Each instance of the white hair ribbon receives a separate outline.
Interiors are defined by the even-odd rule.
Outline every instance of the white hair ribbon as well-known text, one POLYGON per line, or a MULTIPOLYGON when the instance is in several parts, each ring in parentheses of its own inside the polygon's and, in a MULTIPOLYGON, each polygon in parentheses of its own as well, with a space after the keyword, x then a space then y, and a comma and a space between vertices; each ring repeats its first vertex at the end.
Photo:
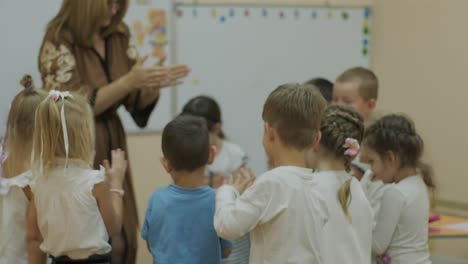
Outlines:
POLYGON ((69 143, 68 134, 65 115, 65 98, 69 97, 73 97, 70 92, 66 91, 62 92, 57 90, 51 90, 46 100, 50 98, 51 99, 55 101, 58 101, 58 99, 62 99, 63 103, 60 111, 63 133, 65 149, 66 158, 65 163, 65 167, 66 167, 68 163, 69 149, 69 143))

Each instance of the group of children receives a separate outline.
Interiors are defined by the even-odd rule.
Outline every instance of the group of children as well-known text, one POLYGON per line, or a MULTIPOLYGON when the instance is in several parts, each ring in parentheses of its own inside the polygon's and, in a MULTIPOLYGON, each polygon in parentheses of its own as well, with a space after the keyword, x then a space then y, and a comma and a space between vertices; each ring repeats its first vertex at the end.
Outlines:
POLYGON ((304 84, 285 84, 272 91, 264 104, 262 116, 264 123, 263 146, 271 169, 257 178, 246 167, 246 156, 239 146, 225 140, 219 107, 212 98, 200 96, 191 100, 184 106, 182 114, 167 125, 162 134, 163 166, 175 181, 172 185, 157 190, 150 199, 142 232, 156 263, 362 263, 431 264, 428 246, 429 191, 435 187, 430 166, 422 164, 423 142, 411 120, 404 115, 392 114, 377 118, 374 112, 378 95, 378 79, 369 69, 357 67, 346 71, 338 77, 335 84, 319 77, 304 84), (250 249, 237 245, 245 245, 250 242, 250 249), (234 254, 237 259, 229 262, 234 254))
MULTIPOLYGON (((165 127, 162 134, 162 164, 173 180, 173 184, 155 191, 150 198, 141 234, 153 256, 153 263, 235 264, 252 263, 357 263, 430 264, 428 244, 429 192, 435 187, 431 167, 421 162, 424 145, 411 120, 404 115, 392 114, 375 119, 374 111, 379 93, 376 75, 366 68, 357 67, 348 70, 339 76, 334 84, 323 79, 315 79, 303 84, 284 84, 272 91, 265 102, 262 115, 264 123, 263 146, 271 169, 257 177, 247 167, 247 156, 239 146, 227 140, 222 128, 221 110, 215 100, 206 96, 195 97, 184 106, 181 114, 165 127)), ((119 150, 112 151, 112 162, 105 161, 100 171, 91 170, 95 142, 92 112, 85 99, 78 94, 34 89, 29 77, 22 80, 25 89, 16 96, 9 112, 2 167, 0 182, 0 263, 46 263, 47 256, 55 263, 109 263, 111 248, 108 237, 120 231, 122 223, 122 183, 126 168, 125 153, 119 150)))

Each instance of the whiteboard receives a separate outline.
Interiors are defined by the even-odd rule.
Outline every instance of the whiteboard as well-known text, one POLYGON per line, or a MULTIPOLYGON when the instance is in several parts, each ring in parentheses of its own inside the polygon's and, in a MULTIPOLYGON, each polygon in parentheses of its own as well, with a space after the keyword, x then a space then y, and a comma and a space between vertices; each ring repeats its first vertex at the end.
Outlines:
POLYGON ((257 174, 267 170, 266 157, 262 146, 263 124, 261 115, 264 102, 270 92, 281 84, 292 82, 303 82, 314 77, 325 77, 333 80, 346 69, 355 66, 369 66, 369 24, 370 8, 309 8, 282 7, 194 5, 178 4, 176 12, 177 19, 175 27, 177 60, 188 64, 192 69, 191 79, 177 89, 177 109, 181 110, 182 106, 192 97, 202 94, 213 96, 219 103, 222 109, 224 131, 230 140, 240 145, 250 157, 250 165, 257 174))
MULTIPOLYGON (((0 132, 3 134, 9 107, 13 97, 23 88, 19 85, 19 81, 24 74, 28 73, 32 75, 37 86, 41 86, 41 80, 38 68, 38 56, 40 45, 44 35, 47 23, 55 16, 60 8, 62 0, 0 0, 0 24, 3 28, 0 44, 0 78, 1 82, 0 97, 0 132)), ((172 117, 171 110, 172 105, 170 89, 164 89, 162 93, 160 100, 153 113, 147 127, 144 131, 161 131, 164 126, 172 117)), ((153 1, 149 0, 136 0, 131 2, 125 21, 130 25, 138 18, 145 24, 148 10, 158 8, 164 9, 169 14, 170 1, 166 0, 153 1)), ((123 122, 124 126, 128 132, 140 132, 127 112, 121 108, 119 112, 123 122)), ((142 56, 149 52, 148 44, 144 46, 138 46, 139 52, 142 56)), ((148 64, 156 62, 155 58, 154 60, 149 59, 148 64)))

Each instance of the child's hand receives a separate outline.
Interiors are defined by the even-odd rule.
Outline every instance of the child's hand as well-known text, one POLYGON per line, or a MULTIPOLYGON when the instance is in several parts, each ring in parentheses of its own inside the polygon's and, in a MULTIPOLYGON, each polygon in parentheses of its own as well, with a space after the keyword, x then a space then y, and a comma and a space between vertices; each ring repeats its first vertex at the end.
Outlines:
POLYGON ((106 180, 112 188, 116 188, 121 189, 122 185, 125 175, 127 167, 127 160, 125 160, 125 152, 120 149, 112 150, 111 154, 112 162, 112 167, 107 159, 103 161, 103 165, 106 171, 106 180))
POLYGON ((247 169, 241 168, 241 169, 231 175, 227 184, 231 185, 236 189, 238 190, 241 195, 248 187, 249 187, 253 184, 255 180, 255 176, 251 169, 247 169))

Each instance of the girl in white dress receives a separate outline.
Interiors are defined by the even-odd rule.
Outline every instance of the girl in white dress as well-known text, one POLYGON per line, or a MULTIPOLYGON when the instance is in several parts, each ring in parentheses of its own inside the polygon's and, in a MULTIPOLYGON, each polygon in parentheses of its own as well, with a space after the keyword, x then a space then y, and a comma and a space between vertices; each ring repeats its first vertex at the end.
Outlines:
POLYGON ((25 86, 24 90, 17 94, 12 102, 7 121, 7 135, 4 139, 4 145, 2 148, 0 187, 0 264, 7 264, 13 263, 24 264, 28 263, 26 244, 26 212, 30 197, 29 183, 31 178, 30 170, 30 161, 32 146, 32 142, 34 127, 35 111, 40 102, 46 97, 47 93, 39 89, 34 89, 31 77, 26 75, 21 82, 25 86))
POLYGON ((52 90, 46 98, 39 104, 36 113, 32 159, 32 168, 33 180, 31 184, 33 195, 28 212, 28 244, 30 263, 45 263, 46 259, 45 255, 49 255, 54 263, 111 263, 109 237, 121 233, 122 223, 122 198, 124 194, 122 184, 127 166, 123 151, 119 150, 111 151, 112 166, 106 160, 100 171, 93 170, 91 166, 94 156, 94 115, 87 101, 80 95, 52 90))
POLYGON ((362 117, 352 109, 347 107, 334 105, 328 107, 322 118, 320 131, 321 135, 320 143, 312 148, 312 152, 309 155, 308 166, 314 169, 314 179, 317 183, 317 188, 326 204, 329 215, 328 220, 323 230, 322 245, 323 263, 328 264, 342 263, 357 264, 371 264, 371 254, 373 219, 372 209, 358 180, 350 174, 352 161, 360 151, 359 143, 362 139, 364 132, 364 126, 362 117))

